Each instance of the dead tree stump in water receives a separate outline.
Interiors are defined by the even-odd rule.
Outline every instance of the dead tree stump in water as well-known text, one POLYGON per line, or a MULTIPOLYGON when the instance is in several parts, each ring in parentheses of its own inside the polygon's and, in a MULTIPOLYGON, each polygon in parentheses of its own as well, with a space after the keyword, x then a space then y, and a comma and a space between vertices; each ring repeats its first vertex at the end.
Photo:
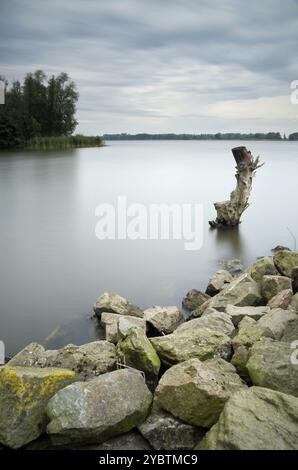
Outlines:
POLYGON ((250 151, 247 150, 245 146, 232 148, 232 152, 236 163, 236 175, 235 175, 237 183, 235 190, 230 193, 230 200, 216 203, 214 205, 217 212, 217 218, 213 221, 209 221, 209 223, 212 228, 221 227, 231 227, 239 225, 242 213, 246 210, 249 205, 248 202, 252 187, 252 179, 254 176, 257 169, 261 167, 264 163, 260 163, 259 157, 254 159, 250 151))

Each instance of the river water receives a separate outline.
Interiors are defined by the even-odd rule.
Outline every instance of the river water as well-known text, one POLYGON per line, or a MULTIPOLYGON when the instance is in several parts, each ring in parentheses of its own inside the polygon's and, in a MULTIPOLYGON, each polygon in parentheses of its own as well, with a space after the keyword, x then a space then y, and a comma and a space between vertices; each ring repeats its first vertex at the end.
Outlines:
POLYGON ((298 146, 296 142, 166 141, 109 142, 106 147, 62 151, 0 152, 0 339, 6 343, 6 354, 12 354, 31 341, 45 342, 52 347, 69 342, 81 343, 95 339, 99 335, 96 323, 88 318, 92 311, 92 303, 103 291, 115 291, 142 307, 154 305, 181 305, 181 298, 191 288, 205 289, 209 276, 218 269, 221 260, 237 258, 246 266, 257 257, 268 254, 275 245, 282 244, 294 248, 298 230, 298 146), (101 203, 117 204, 118 196, 126 196, 128 204, 139 203, 147 207, 151 204, 201 204, 203 208, 203 244, 200 250, 186 251, 183 240, 99 240, 95 235, 96 222, 95 209, 101 203), (243 144, 266 163, 259 169, 253 183, 251 205, 244 214, 242 223, 238 230, 210 230, 207 222, 215 216, 213 202, 226 199, 235 185, 233 160, 231 148, 243 144))

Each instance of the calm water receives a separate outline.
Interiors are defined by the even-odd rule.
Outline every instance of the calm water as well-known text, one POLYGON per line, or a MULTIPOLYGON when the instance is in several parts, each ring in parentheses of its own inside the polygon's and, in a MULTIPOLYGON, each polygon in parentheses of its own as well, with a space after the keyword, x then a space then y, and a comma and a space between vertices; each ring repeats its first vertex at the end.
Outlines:
POLYGON ((146 142, 111 142, 107 147, 99 149, 83 149, 60 152, 9 152, 0 154, 0 277, 0 338, 6 342, 6 354, 12 354, 31 341, 42 341, 61 324, 58 336, 53 334, 50 344, 56 346, 70 341, 83 342, 97 338, 96 324, 87 318, 91 312, 94 300, 104 291, 115 291, 141 306, 180 304, 183 295, 191 288, 205 289, 208 278, 216 270, 220 259, 240 258, 245 266, 258 256, 270 253, 270 249, 279 243, 294 247, 294 241, 286 227, 298 237, 297 203, 298 199, 298 145, 294 142, 222 142, 168 141, 146 142), (95 207, 102 202, 116 203, 118 195, 126 195, 129 203, 202 203, 204 207, 204 247, 198 251, 184 251, 183 241, 110 241, 99 241, 95 236, 95 207), (251 206, 244 215, 243 222, 238 231, 209 231, 208 220, 215 216, 212 202, 226 199, 234 185, 234 163, 230 149, 237 145, 246 145, 255 155, 259 154, 266 165, 259 170, 254 182, 251 206))

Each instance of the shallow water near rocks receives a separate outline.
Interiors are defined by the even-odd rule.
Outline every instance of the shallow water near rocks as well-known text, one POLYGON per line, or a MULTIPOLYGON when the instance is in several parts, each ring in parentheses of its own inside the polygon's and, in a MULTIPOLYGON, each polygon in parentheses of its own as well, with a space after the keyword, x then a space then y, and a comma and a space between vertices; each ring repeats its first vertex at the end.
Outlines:
POLYGON ((96 339, 101 333, 94 320, 88 320, 94 300, 104 291, 115 291, 143 308, 155 305, 180 305, 185 292, 192 288, 205 289, 208 279, 220 266, 220 260, 239 259, 246 266, 259 256, 270 254, 270 249, 279 244, 294 248, 298 230, 297 203, 298 146, 296 142, 170 141, 142 141, 138 142, 110 142, 105 148, 92 148, 63 151, 25 152, 0 152, 0 234, 1 240, 0 263, 0 339, 5 342, 7 355, 13 354, 31 341, 43 342, 56 329, 47 342, 52 348, 71 342, 82 343, 96 339), (183 240, 111 240, 99 241, 95 236, 95 207, 102 202, 116 204, 118 195, 126 195, 128 204, 135 203, 194 203, 204 204, 204 237, 202 249, 196 251, 185 251, 183 240), (267 164, 258 171, 254 182, 250 208, 244 213, 242 226, 233 230, 209 230, 208 220, 216 217, 212 202, 225 200, 235 185, 234 173, 235 169, 231 148, 243 144, 267 164))

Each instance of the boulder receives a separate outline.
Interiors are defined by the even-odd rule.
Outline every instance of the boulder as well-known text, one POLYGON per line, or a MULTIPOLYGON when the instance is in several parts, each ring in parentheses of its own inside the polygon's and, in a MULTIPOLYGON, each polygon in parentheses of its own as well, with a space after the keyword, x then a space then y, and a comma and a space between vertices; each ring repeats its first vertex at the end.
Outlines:
POLYGON ((32 342, 15 355, 8 363, 11 366, 18 366, 29 367, 36 366, 45 355, 45 348, 41 345, 35 342, 32 342))
POLYGON ((233 305, 227 305, 225 312, 230 316, 231 320, 236 327, 243 318, 248 317, 252 319, 257 320, 266 314, 270 312, 270 308, 268 306, 248 307, 237 307, 233 305))
POLYGON ((295 252, 286 250, 282 250, 277 252, 274 256, 274 262, 277 269, 283 276, 286 276, 291 277, 292 272, 295 267, 298 266, 298 252, 295 252))
MULTIPOLYGON (((212 300, 212 298, 211 298, 206 301, 199 307, 192 311, 191 310, 191 314, 188 316, 188 320, 200 317, 207 311, 209 310, 209 306, 212 300)), ((210 311, 214 311, 215 309, 211 307, 210 306, 210 311)))
POLYGON ((267 305, 272 309, 280 308, 285 310, 288 309, 288 308, 291 303, 293 297, 293 293, 292 289, 285 289, 287 290, 283 290, 270 299, 270 300, 267 305))
POLYGON ((101 315, 101 322, 104 327, 105 331, 105 336, 106 340, 112 343, 117 343, 119 338, 118 335, 118 323, 121 319, 125 318, 127 322, 129 322, 131 326, 137 327, 146 332, 146 322, 144 318, 131 317, 127 318, 126 316, 116 314, 107 312, 103 312, 101 315))
POLYGON ((253 280, 249 274, 245 273, 236 278, 229 284, 218 294, 212 298, 208 306, 220 311, 224 311, 228 305, 243 306, 255 306, 261 303, 262 299, 260 290, 260 286, 253 280))
POLYGON ((225 286, 233 280, 233 276, 226 270, 218 270, 209 280, 206 292, 208 295, 213 296, 220 292, 225 286))
POLYGON ((268 329, 272 334, 275 339, 280 340, 287 326, 292 320, 297 318, 297 314, 289 310, 278 309, 274 309, 257 321, 257 325, 268 329))
POLYGON ((197 359, 192 359, 174 366, 164 373, 160 381, 156 390, 156 404, 183 421, 192 425, 206 427, 210 427, 217 421, 225 403, 234 392, 245 386, 231 364, 219 358, 214 359, 203 362, 197 359))
POLYGON ((257 321, 249 316, 244 316, 240 322, 239 321, 238 328, 240 330, 242 328, 250 327, 255 325, 257 321))
POLYGON ((261 291, 263 299, 268 302, 279 293, 284 290, 288 289, 292 290, 292 283, 291 279, 283 276, 271 275, 264 275, 261 284, 261 291))
POLYGON ((115 346, 107 341, 96 341, 79 346, 70 344, 59 350, 50 350, 46 351, 42 346, 36 343, 31 343, 9 361, 9 366, 23 366, 46 367, 55 367, 72 370, 76 373, 76 380, 86 380, 91 379, 98 375, 103 374, 116 368, 116 359, 115 346))
POLYGON ((291 276, 292 280, 292 288, 294 293, 297 293, 298 291, 298 266, 295 266, 292 270, 291 276))
POLYGON ((291 358, 293 351, 290 343, 276 341, 268 339, 265 339, 255 344, 250 350, 249 359, 246 366, 253 384, 261 387, 265 387, 298 397, 298 364, 296 365, 292 363, 291 358))
POLYGON ((137 428, 155 450, 188 450, 193 449, 195 445, 199 442, 206 433, 205 429, 196 427, 185 423, 159 407, 155 403, 147 420, 137 428))
POLYGON ((220 416, 218 423, 214 425, 195 449, 198 450, 289 450, 298 449, 298 398, 268 389, 259 387, 251 387, 251 388, 239 390, 232 396, 226 404, 220 416))
POLYGON ((298 293, 294 294, 296 295, 293 295, 291 302, 289 306, 289 310, 290 310, 294 311, 298 313, 298 293))
POLYGON ((249 274, 250 274, 253 280, 259 283, 262 279, 264 275, 277 275, 279 274, 274 263, 274 258, 271 256, 267 256, 258 259, 244 271, 249 274))
POLYGON ((137 317, 143 317, 143 311, 138 307, 128 302, 128 300, 115 293, 109 293, 105 292, 97 299, 94 305, 93 309, 97 317, 101 317, 102 312, 106 312, 137 317))
POLYGON ((16 449, 21 447, 36 439, 45 432, 47 422, 45 412, 45 408, 49 400, 57 391, 73 382, 75 378, 75 373, 68 370, 50 368, 20 367, 13 367, 6 365, 0 369, 0 442, 6 446, 16 449))
POLYGON ((157 380, 161 363, 159 358, 155 350, 143 331, 137 328, 130 330, 127 336, 126 336, 117 343, 116 351, 118 362, 126 366, 134 368, 144 372, 147 385, 148 383, 149 388, 153 388, 157 380))
POLYGON ((243 345, 239 345, 235 350, 231 360, 232 365, 234 366, 236 370, 239 375, 245 382, 249 384, 251 383, 248 371, 246 367, 247 362, 249 357, 249 348, 243 345))
POLYGON ((210 298, 211 297, 207 294, 202 292, 195 289, 193 289, 189 291, 183 299, 182 302, 183 307, 191 311, 201 306, 204 302, 210 298))
POLYGON ((165 333, 166 334, 172 333, 183 321, 183 317, 181 311, 175 306, 159 307, 161 306, 155 306, 144 311, 144 318, 155 330, 161 334, 165 333))
POLYGON ((48 403, 47 412, 50 422, 47 427, 47 433, 51 435, 53 443, 70 443, 83 445, 104 442, 113 437, 126 433, 143 422, 146 418, 152 402, 152 396, 145 383, 141 373, 131 369, 123 369, 104 374, 88 382, 77 382, 59 391, 48 403))
POLYGON ((245 321, 245 317, 239 324, 239 330, 237 335, 233 338, 232 343, 234 353, 231 361, 238 373, 246 382, 250 383, 250 378, 246 366, 249 356, 249 352, 251 347, 263 337, 273 337, 271 331, 266 328, 258 326, 255 321, 249 318, 245 321), (254 323, 252 324, 248 324, 248 320, 254 323))
POLYGON ((215 330, 225 334, 230 337, 234 332, 235 328, 230 318, 226 313, 218 311, 214 309, 208 309, 201 317, 190 320, 181 325, 177 328, 176 332, 190 331, 193 329, 204 327, 215 330))
POLYGON ((243 327, 239 329, 238 334, 233 338, 232 343, 234 351, 239 347, 242 346, 249 348, 263 337, 267 337, 272 338, 273 334, 270 329, 261 326, 257 324, 254 325, 243 327))
POLYGON ((285 246, 281 245, 278 245, 276 246, 270 250, 274 253, 275 253, 281 250, 286 250, 291 251, 291 249, 285 246))
POLYGON ((298 340, 298 315, 296 315, 296 318, 289 321, 284 330, 283 334, 281 338, 281 341, 291 343, 298 340))
MULTIPOLYGON (((140 323, 138 318, 136 323, 135 320, 137 319, 133 317, 123 316, 119 316, 119 320, 117 317, 117 339, 118 341, 129 334, 130 331, 137 328, 145 334, 146 332, 146 324, 143 320, 142 318, 140 323)), ((115 335, 115 331, 113 334, 113 338, 111 339, 116 339, 115 335)))
POLYGON ((201 360, 205 360, 217 356, 227 359, 231 357, 232 350, 231 347, 231 339, 225 334, 206 327, 200 327, 200 328, 177 331, 172 334, 161 337, 150 338, 150 340, 154 348, 165 366, 170 367, 174 364, 185 361, 192 358, 197 358, 201 360))

